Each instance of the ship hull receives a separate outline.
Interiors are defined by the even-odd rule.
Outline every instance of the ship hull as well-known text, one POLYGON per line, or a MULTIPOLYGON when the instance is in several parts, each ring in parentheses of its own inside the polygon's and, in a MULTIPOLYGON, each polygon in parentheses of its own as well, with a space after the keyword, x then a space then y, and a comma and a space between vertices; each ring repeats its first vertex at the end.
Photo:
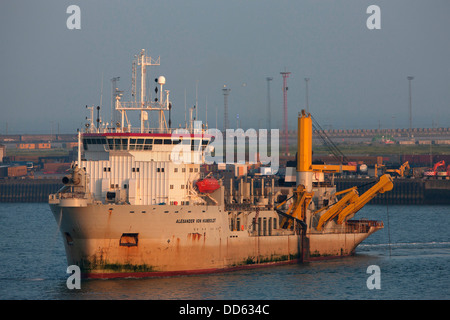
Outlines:
POLYGON ((50 205, 61 232, 66 252, 68 265, 79 265, 85 278, 93 278, 156 277, 212 273, 285 264, 297 263, 303 261, 352 255, 357 245, 372 233, 370 232, 346 234, 310 234, 305 238, 300 234, 288 233, 284 230, 273 230, 272 235, 252 235, 248 226, 232 232, 229 227, 228 214, 219 206, 196 206, 188 208, 179 206, 143 206, 67 203, 50 205))
POLYGON ((310 246, 307 260, 311 261, 318 260, 331 259, 341 257, 353 256, 358 245, 373 233, 380 229, 379 227, 372 227, 366 232, 353 232, 331 233, 325 233, 309 234, 308 237, 310 246))

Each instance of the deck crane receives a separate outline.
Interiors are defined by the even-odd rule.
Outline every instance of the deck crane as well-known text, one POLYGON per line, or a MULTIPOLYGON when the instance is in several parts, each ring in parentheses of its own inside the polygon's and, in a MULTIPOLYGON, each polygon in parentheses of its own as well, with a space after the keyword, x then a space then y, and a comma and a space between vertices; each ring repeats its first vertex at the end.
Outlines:
POLYGON ((316 172, 329 172, 327 173, 341 172, 345 170, 356 170, 355 166, 333 165, 312 165, 312 120, 310 115, 302 111, 298 119, 298 144, 297 167, 297 186, 292 196, 276 206, 274 209, 284 217, 280 222, 280 226, 291 226, 293 222, 299 222, 305 228, 310 216, 323 212, 320 218, 319 223, 316 228, 319 232, 327 222, 337 217, 337 224, 343 224, 379 193, 383 193, 392 190, 393 186, 392 177, 388 174, 384 174, 371 188, 360 196, 356 187, 335 193, 334 196, 344 195, 340 200, 330 205, 313 212, 309 207, 314 195, 314 190, 312 184, 312 175, 316 172), (286 212, 279 210, 284 204, 293 199, 286 212))
POLYGON ((306 226, 302 223, 305 218, 305 214, 315 192, 306 192, 304 185, 298 185, 294 192, 294 195, 279 204, 274 209, 283 216, 282 220, 280 222, 280 226, 285 227, 291 227, 294 220, 298 221, 304 226, 306 226), (290 205, 286 213, 279 211, 281 207, 293 197, 295 197, 295 201, 290 205))
POLYGON ((381 176, 378 182, 368 190, 360 196, 356 187, 345 190, 335 193, 335 196, 345 194, 339 201, 329 206, 320 209, 313 214, 316 214, 325 210, 326 210, 320 217, 318 224, 316 228, 320 232, 327 223, 337 217, 337 223, 341 224, 351 217, 378 194, 392 190, 393 186, 393 182, 389 173, 381 176))

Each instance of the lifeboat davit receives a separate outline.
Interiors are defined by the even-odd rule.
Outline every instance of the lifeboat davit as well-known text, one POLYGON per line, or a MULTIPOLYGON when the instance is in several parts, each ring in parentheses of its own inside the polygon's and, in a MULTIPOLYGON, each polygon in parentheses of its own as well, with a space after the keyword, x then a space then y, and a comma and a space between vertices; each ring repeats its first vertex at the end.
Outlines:
POLYGON ((196 182, 196 185, 200 193, 211 193, 220 188, 220 185, 218 181, 214 178, 206 178, 196 182))

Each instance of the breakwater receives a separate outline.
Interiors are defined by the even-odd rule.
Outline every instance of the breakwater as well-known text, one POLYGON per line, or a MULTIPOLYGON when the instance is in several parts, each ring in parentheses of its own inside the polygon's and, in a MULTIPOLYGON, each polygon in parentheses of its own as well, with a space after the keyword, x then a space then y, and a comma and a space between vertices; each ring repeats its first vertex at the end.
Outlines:
MULTIPOLYGON (((394 185, 392 190, 383 194, 378 194, 375 198, 371 200, 370 204, 392 204, 415 205, 443 204, 447 205, 450 204, 450 180, 426 179, 407 179, 393 178, 394 185)), ((361 194, 368 190, 377 181, 373 178, 369 179, 361 179, 354 178, 350 179, 335 179, 336 191, 341 191, 357 185, 359 194, 361 194)))
POLYGON ((19 180, 6 180, 0 181, 0 202, 48 202, 48 195, 57 192, 62 186, 61 179, 25 179, 19 180))

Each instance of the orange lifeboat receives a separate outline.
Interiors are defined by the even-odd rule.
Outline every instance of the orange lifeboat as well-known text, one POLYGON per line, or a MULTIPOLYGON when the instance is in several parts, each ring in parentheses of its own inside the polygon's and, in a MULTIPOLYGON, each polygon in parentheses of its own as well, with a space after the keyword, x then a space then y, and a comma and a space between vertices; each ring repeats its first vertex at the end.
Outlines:
POLYGON ((196 185, 200 193, 211 193, 220 188, 220 185, 218 181, 214 178, 206 178, 196 182, 196 185))

